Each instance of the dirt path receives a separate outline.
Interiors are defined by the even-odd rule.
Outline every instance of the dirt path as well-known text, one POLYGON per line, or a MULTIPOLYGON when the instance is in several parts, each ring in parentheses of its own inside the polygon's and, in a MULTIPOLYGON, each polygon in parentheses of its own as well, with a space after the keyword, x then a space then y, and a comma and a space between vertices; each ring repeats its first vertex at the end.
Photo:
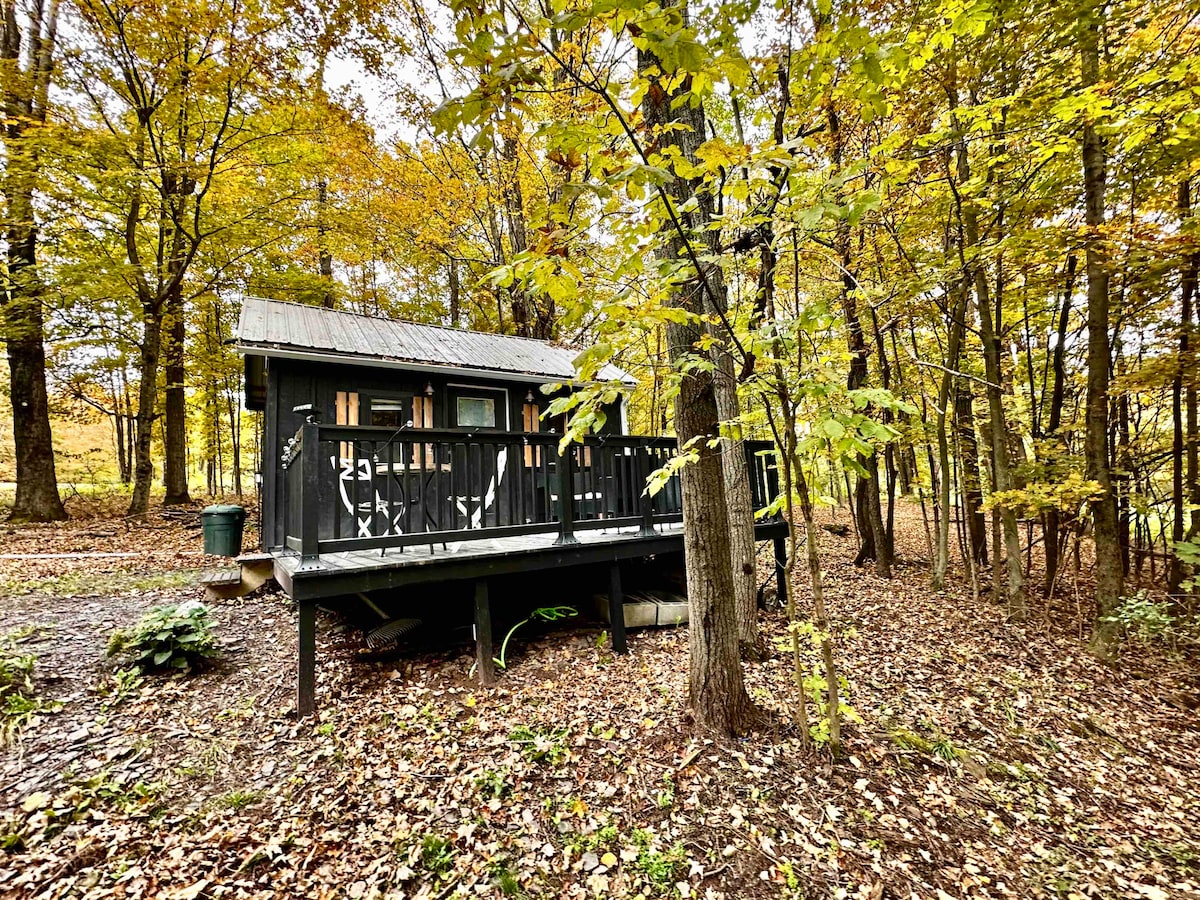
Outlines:
MULTIPOLYGON (((465 647, 402 661, 366 661, 357 656, 357 636, 323 617, 319 632, 320 717, 300 725, 293 720, 294 612, 276 594, 213 606, 224 653, 219 667, 188 681, 149 680, 117 704, 97 691, 108 675, 102 656, 107 634, 158 602, 198 596, 197 589, 176 587, 81 598, 30 595, 0 599, 0 632, 26 624, 45 625, 25 645, 39 656, 39 686, 64 707, 34 724, 3 760, 0 895, 44 897, 223 896, 568 897, 1200 897, 1200 738, 1196 673, 1180 663, 1156 663, 1162 650, 1130 651, 1121 669, 1106 668, 1087 657, 1071 623, 1006 625, 999 610, 960 591, 934 596, 927 589, 920 523, 910 515, 901 521, 901 564, 892 583, 852 566, 853 538, 822 537, 850 705, 862 721, 849 726, 844 759, 803 755, 790 720, 789 660, 782 655, 746 669, 752 695, 777 724, 726 746, 690 738, 686 718, 686 632, 634 632, 629 657, 614 657, 595 633, 577 629, 522 646, 495 691, 475 687, 465 647)), ((784 623, 774 614, 763 622, 773 644, 784 640, 784 623)))

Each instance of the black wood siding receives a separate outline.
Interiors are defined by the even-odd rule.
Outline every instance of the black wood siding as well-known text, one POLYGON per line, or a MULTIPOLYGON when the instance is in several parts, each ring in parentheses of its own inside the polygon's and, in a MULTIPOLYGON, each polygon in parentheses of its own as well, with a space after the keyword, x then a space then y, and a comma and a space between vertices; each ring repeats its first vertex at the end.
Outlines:
MULTIPOLYGON (((312 403, 320 414, 320 421, 331 424, 336 422, 336 395, 340 390, 359 393, 359 424, 369 424, 370 397, 392 397, 405 394, 423 394, 427 384, 433 386, 433 427, 456 428, 454 401, 457 396, 470 393, 471 388, 491 389, 479 396, 498 396, 497 391, 503 391, 507 401, 509 431, 522 432, 522 412, 530 390, 543 412, 551 401, 540 389, 540 381, 521 382, 498 379, 485 379, 469 372, 427 373, 380 367, 340 365, 274 358, 268 360, 262 469, 263 515, 262 531, 264 548, 282 547, 284 535, 281 458, 285 444, 304 422, 305 414, 293 412, 293 408, 312 403)), ((612 404, 605 409, 607 420, 602 434, 622 434, 619 404, 612 404)), ((498 406, 496 423, 504 431, 505 420, 498 406)), ((541 430, 546 433, 553 425, 543 420, 541 430)))

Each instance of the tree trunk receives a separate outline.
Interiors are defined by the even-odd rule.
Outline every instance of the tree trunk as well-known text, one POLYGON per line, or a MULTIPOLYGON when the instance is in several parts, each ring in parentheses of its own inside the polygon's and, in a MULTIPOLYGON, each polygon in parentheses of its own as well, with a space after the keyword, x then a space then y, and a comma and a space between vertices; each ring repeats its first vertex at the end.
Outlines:
POLYGON ((960 382, 956 387, 955 414, 961 459, 962 477, 962 491, 964 503, 963 514, 965 518, 968 537, 969 551, 977 564, 986 565, 988 560, 986 519, 983 507, 983 496, 978 459, 978 449, 973 412, 973 394, 968 386, 960 382))
MULTIPOLYGON (((519 138, 515 117, 501 125, 501 176, 506 228, 509 239, 509 260, 525 251, 528 245, 526 214, 519 172, 518 145, 519 138)), ((535 302, 521 282, 517 279, 509 289, 511 314, 517 335, 525 337, 541 337, 537 332, 539 318, 535 302)))
MULTIPOLYGON (((751 723, 754 709, 744 686, 739 653, 737 611, 735 607, 728 512, 720 451, 709 443, 718 436, 719 419, 713 372, 692 368, 682 374, 674 409, 675 427, 680 447, 694 446, 699 459, 681 470, 689 614, 689 702, 697 727, 729 735, 744 732, 751 723)), ((687 260, 692 267, 691 279, 674 287, 671 304, 692 314, 685 322, 672 321, 665 327, 671 364, 677 366, 700 352, 696 347, 705 337, 700 316, 704 311, 704 292, 709 290, 708 273, 698 266, 695 251, 685 236, 711 223, 712 197, 697 197, 694 184, 676 175, 659 196, 677 222, 665 225, 657 255, 672 262, 687 260), (693 197, 700 201, 695 211, 683 212, 680 208, 693 197)), ((703 106, 686 103, 672 109, 675 91, 668 91, 648 70, 662 67, 651 51, 638 50, 638 69, 651 82, 641 105, 648 143, 676 147, 685 159, 694 160, 696 148, 706 139, 706 126, 703 106)))
POLYGON ((460 326, 461 312, 460 284, 458 266, 458 260, 453 256, 449 256, 448 273, 449 316, 451 326, 456 328, 460 326))
MULTIPOLYGON (((335 284, 333 278, 333 261, 328 239, 329 225, 329 212, 328 179, 326 172, 322 171, 318 176, 316 186, 316 226, 318 261, 318 274, 321 286, 321 300, 323 308, 334 309, 336 302, 335 284)), ((324 83, 328 50, 320 49, 315 75, 318 100, 324 106, 327 102, 327 95, 324 83)), ((321 131, 321 141, 324 145, 325 132, 321 131)), ((327 158, 322 158, 322 165, 327 164, 327 158)))
MULTIPOLYGON (((869 376, 866 342, 857 306, 858 284, 853 272, 851 229, 849 220, 843 217, 838 220, 833 242, 840 269, 840 300, 847 330, 846 337, 850 360, 846 387, 852 391, 865 387, 869 376)), ((891 578, 891 558, 881 508, 877 454, 860 455, 857 460, 862 469, 855 489, 858 527, 862 542, 855 564, 860 566, 869 560, 875 560, 877 576, 891 578)), ((826 99, 824 108, 831 158, 835 171, 840 170, 843 156, 843 138, 838 114, 831 99, 826 99)))
POLYGON ((935 523, 937 532, 936 549, 933 568, 933 589, 939 591, 944 589, 949 562, 949 536, 951 520, 951 497, 950 454, 947 430, 947 422, 953 387, 954 372, 958 367, 967 310, 969 289, 963 281, 953 293, 955 301, 951 311, 945 365, 939 389, 936 429, 938 452, 938 471, 936 489, 938 515, 935 523))
POLYGON ((163 467, 164 505, 186 504, 191 502, 188 489, 187 457, 187 432, 184 349, 186 326, 182 284, 176 282, 166 298, 164 327, 163 368, 165 381, 163 426, 164 434, 164 463, 163 467))
POLYGON ((126 444, 125 434, 127 421, 124 413, 123 402, 124 379, 123 374, 119 377, 114 372, 112 386, 114 441, 117 455, 119 479, 124 485, 130 482, 130 464, 125 452, 126 444))
POLYGON ((153 427, 157 414, 157 377, 160 353, 162 319, 161 307, 152 301, 142 306, 143 334, 139 350, 139 368, 140 378, 137 409, 134 419, 134 484, 128 513, 132 515, 144 514, 148 509, 154 470, 151 456, 153 427))
POLYGON ((56 37, 58 1, 52 0, 43 19, 40 4, 33 9, 28 26, 27 72, 22 70, 21 34, 16 3, 5 0, 0 28, 0 63, 6 124, 4 136, 4 182, 7 255, 7 266, 1 298, 3 331, 9 367, 16 482, 11 521, 59 521, 67 517, 59 495, 49 414, 44 339, 43 293, 37 269, 37 234, 34 199, 38 166, 36 148, 28 140, 30 127, 44 124, 56 37))
MULTIPOLYGON (((1173 459, 1172 480, 1172 503, 1173 507, 1172 540, 1176 543, 1182 542, 1192 533, 1184 514, 1190 497, 1187 483, 1189 470, 1195 476, 1195 440, 1189 441, 1188 424, 1185 420, 1185 378, 1191 367, 1190 337, 1193 301, 1197 286, 1197 264, 1200 259, 1200 254, 1189 254, 1184 261, 1180 278, 1181 298, 1178 361, 1172 384, 1173 459)), ((1168 578, 1168 591, 1173 594, 1178 593, 1185 575, 1184 566, 1177 554, 1172 553, 1168 578)), ((1181 221, 1186 222, 1191 215, 1190 181, 1185 178, 1178 187, 1178 205, 1181 221)), ((1194 431, 1195 393, 1192 386, 1189 412, 1193 420, 1190 424, 1194 431)), ((1200 516, 1194 510, 1191 514, 1191 524, 1195 523, 1200 516)))
MULTIPOLYGON (((764 649, 759 635, 755 562, 754 515, 747 462, 740 443, 741 413, 733 354, 735 349, 734 340, 728 329, 721 328, 722 343, 714 345, 711 356, 715 367, 714 390, 720 421, 735 433, 721 442, 721 455, 729 520, 731 566, 734 582, 734 598, 737 611, 739 645, 745 658, 762 659, 764 649)), ((723 319, 728 309, 727 289, 720 268, 713 266, 708 269, 704 308, 714 318, 723 319)), ((713 255, 720 254, 720 232, 708 229, 703 236, 706 252, 713 255)))
MULTIPOLYGON (((980 237, 977 211, 972 201, 955 192, 955 205, 962 232, 960 243, 964 276, 973 287, 977 305, 986 376, 992 450, 993 489, 1002 492, 1011 490, 1013 485, 1008 440, 1008 430, 1003 403, 999 308, 994 308, 986 271, 976 258, 980 237)), ((1020 538, 1015 511, 1009 505, 999 506, 999 517, 1002 528, 1006 567, 1006 600, 1010 619, 1019 620, 1025 618, 1024 576, 1021 558, 1020 538)), ((972 178, 966 140, 960 140, 957 146, 957 180, 959 185, 968 184, 972 178)), ((998 567, 999 561, 994 550, 994 565, 998 567)), ((958 128, 957 117, 953 119, 958 128)))
POLYGON ((328 243, 328 217, 329 213, 328 180, 323 173, 317 180, 317 213, 318 273, 321 285, 321 299, 323 308, 334 309, 336 302, 336 294, 333 276, 333 258, 328 243))
MULTIPOLYGON (((126 255, 136 273, 136 285, 142 321, 142 338, 139 348, 139 380, 137 411, 134 417, 133 469, 134 481, 129 510, 129 515, 144 515, 148 510, 154 470, 151 455, 154 422, 157 417, 158 371, 162 346, 163 304, 161 296, 151 288, 140 271, 140 261, 136 232, 141 213, 142 193, 139 179, 134 185, 126 215, 125 227, 126 255)), ((140 112, 139 128, 135 151, 136 178, 142 178, 145 166, 145 147, 149 116, 148 112, 140 112)))
MULTIPOLYGON (((10 225, 8 232, 8 282, 4 305, 4 327, 10 376, 10 392, 16 475, 16 493, 9 520, 17 522, 45 522, 67 519, 58 491, 54 452, 49 417, 41 289, 36 283, 35 230, 31 225, 10 225)), ((14 205, 10 194, 9 215, 13 214, 14 205)))
POLYGON ((1184 320, 1184 328, 1190 332, 1189 357, 1186 362, 1193 375, 1188 381, 1185 387, 1187 473, 1186 477, 1185 492, 1189 499, 1191 508, 1190 520, 1184 539, 1193 542, 1200 533, 1200 418, 1198 414, 1196 364, 1196 325, 1200 317, 1200 305, 1196 301, 1196 295, 1200 287, 1200 250, 1194 250, 1189 256, 1185 267, 1186 279, 1191 286, 1192 306, 1192 321, 1184 320))
MULTIPOLYGON (((1104 658, 1111 654, 1114 626, 1105 620, 1119 605, 1123 591, 1124 574, 1121 562, 1116 506, 1109 459, 1109 393, 1111 354, 1109 319, 1110 302, 1108 256, 1100 231, 1105 221, 1105 196, 1106 164, 1104 144, 1092 120, 1084 121, 1081 150, 1085 207, 1085 268, 1087 280, 1087 319, 1086 432, 1084 452, 1087 478, 1100 484, 1100 494, 1092 503, 1096 559, 1095 574, 1095 600, 1097 617, 1091 641, 1093 651, 1104 658)), ((1100 81, 1100 60, 1099 43, 1101 8, 1084 9, 1079 25, 1082 85, 1086 91, 1100 81)))
MULTIPOLYGON (((1048 424, 1048 435, 1065 454, 1067 448, 1059 429, 1061 425, 1066 385, 1065 352, 1077 265, 1077 256, 1072 252, 1067 259, 1063 302, 1059 312, 1053 358, 1053 382, 1048 424)), ((1052 507, 1046 511, 1043 520, 1043 539, 1045 547, 1045 561, 1044 592, 1047 599, 1051 597, 1059 566, 1059 547, 1061 527, 1061 515, 1057 507, 1052 507)))

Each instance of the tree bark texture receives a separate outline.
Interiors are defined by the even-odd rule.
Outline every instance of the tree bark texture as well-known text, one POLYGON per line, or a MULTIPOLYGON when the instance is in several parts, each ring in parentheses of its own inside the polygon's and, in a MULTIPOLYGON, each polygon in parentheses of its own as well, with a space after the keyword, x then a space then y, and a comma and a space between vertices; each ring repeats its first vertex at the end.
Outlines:
MULTIPOLYGON (((720 450, 708 444, 718 435, 719 418, 713 372, 693 369, 682 375, 674 409, 675 427, 680 446, 695 446, 699 459, 681 470, 689 614, 689 703, 698 728, 725 734, 742 733, 752 723, 753 707, 744 686, 738 644, 738 625, 731 565, 730 531, 720 450)), ((702 211, 679 212, 686 201, 694 196, 697 185, 677 175, 665 187, 661 198, 676 221, 664 225, 658 256, 674 261, 686 259, 693 265, 690 279, 672 289, 671 303, 697 317, 704 313, 708 271, 696 267, 695 249, 691 242, 708 223, 702 211)), ((694 160, 696 149, 707 135, 703 108, 686 103, 672 109, 674 92, 665 89, 658 77, 660 62, 651 51, 638 50, 638 71, 650 81, 641 106, 648 142, 677 147, 685 159, 694 160)), ((666 328, 669 355, 675 366, 696 352, 704 333, 698 317, 671 323, 666 328)))
MULTIPOLYGON (((741 413, 732 335, 723 327, 721 336, 725 340, 714 345, 712 355, 715 368, 713 384, 719 419, 735 432, 732 437, 721 440, 721 456, 729 521, 731 564, 738 621, 739 645, 747 658, 761 658, 762 650, 758 629, 754 528, 754 514, 747 461, 739 441, 741 413)), ((706 274, 708 288, 704 292, 704 310, 711 315, 722 320, 728 310, 727 288, 720 267, 710 266, 706 274)), ((714 255, 720 252, 720 233, 715 230, 706 230, 702 237, 706 252, 714 255)), ((700 200, 699 217, 711 220, 714 214, 711 199, 705 194, 700 200)))
POLYGON ((955 402, 955 415, 961 459, 962 492, 968 537, 969 550, 977 564, 987 565, 987 527, 983 504, 983 495, 978 458, 978 448, 973 410, 974 396, 969 386, 960 382, 957 386, 955 402))
MULTIPOLYGON (((1066 453, 1065 441, 1060 433, 1066 386, 1065 353, 1078 259, 1075 253, 1070 253, 1066 266, 1066 280, 1057 324, 1056 341, 1052 356, 1053 376, 1047 435, 1057 446, 1058 451, 1066 453)), ((1044 594, 1048 599, 1051 595, 1056 581, 1060 560, 1061 513, 1057 508, 1052 507, 1045 512, 1043 519, 1043 536, 1045 548, 1044 594)))
POLYGON ((182 283, 175 283, 165 302, 164 378, 164 413, 163 417, 164 461, 163 469, 164 505, 188 504, 191 500, 188 489, 185 344, 186 326, 182 287, 182 283))
MULTIPOLYGON (((1200 514, 1192 510, 1189 522, 1185 512, 1196 484, 1188 484, 1189 474, 1195 478, 1195 388, 1191 342, 1192 312, 1200 266, 1200 252, 1185 255, 1180 278, 1181 310, 1178 343, 1178 363, 1172 382, 1173 462, 1172 475, 1172 540, 1178 544, 1189 537, 1200 514), (1186 421, 1189 413, 1192 421, 1186 421)), ((1173 594, 1178 592, 1185 576, 1185 568, 1178 556, 1172 553, 1168 579, 1168 590, 1173 594)), ((1191 216, 1190 181, 1186 178, 1180 182, 1177 195, 1180 217, 1185 223, 1191 216)))
POLYGON ((1 297, 3 331, 9 367, 16 478, 16 491, 10 518, 15 521, 55 521, 67 518, 59 495, 50 421, 46 372, 43 293, 37 269, 37 230, 34 197, 38 165, 34 134, 45 121, 59 7, 57 0, 52 0, 43 14, 41 5, 32 10, 28 28, 28 71, 20 71, 22 35, 14 0, 5 0, 0 28, 0 63, 3 67, 4 139, 4 224, 7 247, 6 269, 1 297))

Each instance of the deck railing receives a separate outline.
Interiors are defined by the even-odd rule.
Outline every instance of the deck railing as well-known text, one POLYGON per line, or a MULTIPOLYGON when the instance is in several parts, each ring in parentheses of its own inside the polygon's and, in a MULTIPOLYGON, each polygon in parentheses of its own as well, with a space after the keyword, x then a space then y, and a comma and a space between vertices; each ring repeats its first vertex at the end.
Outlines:
MULTIPOLYGON (((649 476, 676 453, 675 439, 626 436, 592 436, 560 452, 555 434, 422 429, 304 424, 283 453, 285 546, 301 555, 301 568, 317 567, 322 553, 444 545, 470 540, 542 533, 555 535, 555 544, 576 543, 575 532, 586 529, 638 527, 643 535, 653 535, 658 524, 682 521, 682 496, 677 473, 652 498, 644 490, 649 476)), ((776 494, 778 484, 769 442, 745 441, 739 445, 747 460, 754 508, 764 508, 776 494)))

